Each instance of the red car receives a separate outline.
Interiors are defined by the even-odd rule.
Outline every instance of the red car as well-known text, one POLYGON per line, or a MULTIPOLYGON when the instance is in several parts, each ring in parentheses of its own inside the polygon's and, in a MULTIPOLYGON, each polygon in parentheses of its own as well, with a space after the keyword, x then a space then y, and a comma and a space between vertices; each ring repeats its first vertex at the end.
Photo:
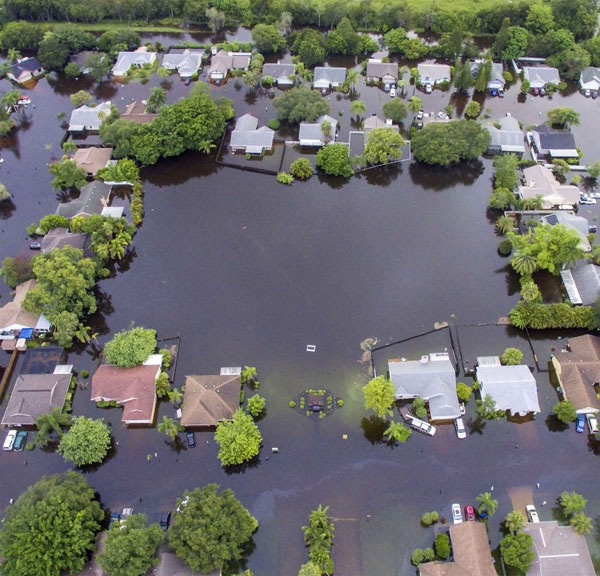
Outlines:
POLYGON ((474 521, 476 520, 474 508, 472 506, 468 505, 464 508, 466 522, 467 521, 474 521))

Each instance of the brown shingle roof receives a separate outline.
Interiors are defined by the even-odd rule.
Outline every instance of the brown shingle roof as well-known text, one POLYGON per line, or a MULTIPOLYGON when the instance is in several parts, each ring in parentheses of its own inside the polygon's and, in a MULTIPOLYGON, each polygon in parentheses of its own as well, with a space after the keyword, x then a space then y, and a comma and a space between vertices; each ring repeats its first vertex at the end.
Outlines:
POLYGON ((78 148, 74 155, 74 159, 77 166, 84 169, 90 175, 95 175, 98 171, 106 166, 111 156, 112 148, 88 147, 90 148, 78 148))
POLYGON ((62 248, 67 245, 71 246, 78 249, 83 249, 87 235, 83 233, 70 233, 67 228, 58 227, 51 230, 45 235, 41 242, 41 249, 43 253, 51 252, 53 249, 62 248))
POLYGON ((38 322, 40 315, 29 312, 22 308, 22 303, 28 291, 36 285, 36 281, 32 279, 16 286, 15 293, 13 300, 5 304, 0 310, 0 329, 16 325, 21 325, 35 328, 38 322))
POLYGON ((182 426, 216 426, 219 421, 231 418, 238 407, 240 402, 241 375, 228 375, 224 376, 216 375, 201 376, 197 375, 188 375, 186 379, 181 422, 182 426))
POLYGON ((91 401, 108 401, 113 400, 123 405, 122 421, 129 423, 152 423, 156 405, 156 379, 160 373, 160 366, 154 365, 144 365, 128 368, 122 368, 111 365, 103 365, 98 368, 92 379, 91 401))
POLYGON ((122 119, 136 122, 137 123, 146 123, 150 122, 156 118, 157 114, 150 113, 146 111, 146 105, 138 101, 134 101, 128 105, 126 110, 121 116, 122 119))

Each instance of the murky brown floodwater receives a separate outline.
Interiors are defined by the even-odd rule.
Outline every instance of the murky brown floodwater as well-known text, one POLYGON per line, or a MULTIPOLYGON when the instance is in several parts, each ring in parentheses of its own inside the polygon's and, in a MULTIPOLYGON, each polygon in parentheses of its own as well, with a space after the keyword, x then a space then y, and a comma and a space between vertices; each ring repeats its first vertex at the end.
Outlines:
MULTIPOLYGON (((265 443, 259 462, 242 473, 227 474, 220 467, 211 433, 197 434, 197 449, 172 448, 155 429, 123 430, 118 410, 103 411, 92 406, 87 389, 76 392, 74 412, 102 416, 111 422, 118 447, 106 464, 86 474, 107 507, 133 506, 154 520, 186 489, 214 481, 231 488, 261 523, 248 564, 257 576, 294 575, 307 557, 300 528, 315 505, 326 504, 338 519, 336 553, 340 565, 352 565, 352 573, 373 576, 415 573, 409 561, 412 548, 431 545, 431 533, 418 524, 421 513, 436 508, 448 517, 451 502, 473 503, 475 496, 493 485, 501 506, 489 526, 493 546, 500 540, 499 523, 511 507, 506 491, 514 486, 542 484, 535 497, 542 520, 551 518, 550 504, 563 489, 581 491, 588 499, 588 514, 600 515, 595 479, 598 462, 580 434, 550 432, 544 421, 556 399, 545 373, 537 373, 543 412, 536 421, 521 425, 491 421, 476 434, 473 405, 468 408, 473 434, 459 443, 451 426, 442 427, 434 439, 414 436, 406 445, 393 449, 379 443, 362 407, 361 387, 368 379, 359 344, 370 336, 387 343, 432 329, 435 321, 450 321, 454 326, 494 321, 508 311, 519 297, 505 260, 497 255, 498 238, 485 212, 491 188, 491 162, 487 159, 445 170, 404 163, 401 168, 372 171, 344 182, 317 177, 285 188, 268 176, 215 166, 213 158, 191 153, 143 170, 146 218, 135 239, 133 254, 110 279, 101 282, 102 312, 93 321, 101 345, 115 332, 137 324, 155 328, 161 337, 182 337, 175 385, 180 387, 186 374, 216 374, 221 366, 256 365, 268 413, 260 423, 265 443), (325 420, 310 420, 289 409, 287 403, 305 388, 327 387, 344 400, 344 407, 325 420), (306 353, 306 344, 316 344, 316 353, 306 353), (146 454, 160 455, 148 464, 146 454)), ((56 113, 73 109, 67 95, 90 85, 86 80, 70 82, 49 78, 29 92, 36 109, 29 109, 27 123, 3 146, 0 179, 15 196, 14 205, 0 212, 1 257, 27 252, 24 228, 57 207, 45 164, 60 154, 59 143, 64 135, 56 113)), ((495 117, 510 111, 527 126, 552 106, 567 104, 579 110, 586 120, 573 130, 586 159, 597 159, 598 102, 577 94, 517 103, 517 88, 512 88, 503 99, 486 99, 495 117)), ((1 453, 1 507, 42 475, 67 469, 60 455, 36 452, 1 453)), ((468 334, 459 330, 464 357, 499 352, 518 337, 509 331, 468 334)), ((267 96, 260 93, 250 105, 232 81, 212 92, 234 99, 237 113, 252 112, 264 122, 275 116, 267 96)), ((94 90, 99 98, 110 98, 122 111, 132 98, 146 98, 157 77, 146 86, 106 84, 94 90)), ((350 99, 331 97, 333 113, 341 122, 340 140, 346 141, 350 128, 350 99)), ((357 89, 371 114, 377 112, 389 96, 361 84, 357 89)), ((99 360, 92 346, 69 357, 78 369, 93 370, 99 360)), ((423 96, 426 110, 439 110, 448 103, 450 92, 423 96)), ((405 354, 419 355, 438 342, 420 341, 405 348, 405 354)), ((186 93, 188 88, 175 79, 169 91, 169 103, 186 93)), ((516 339, 531 366, 535 365, 526 341, 516 339)), ((600 551, 594 535, 587 538, 594 554, 600 551)), ((172 406, 163 403, 159 414, 173 415, 172 406)), ((9 299, 9 289, 2 287, 0 304, 9 299)), ((596 206, 587 211, 595 219, 596 206)))

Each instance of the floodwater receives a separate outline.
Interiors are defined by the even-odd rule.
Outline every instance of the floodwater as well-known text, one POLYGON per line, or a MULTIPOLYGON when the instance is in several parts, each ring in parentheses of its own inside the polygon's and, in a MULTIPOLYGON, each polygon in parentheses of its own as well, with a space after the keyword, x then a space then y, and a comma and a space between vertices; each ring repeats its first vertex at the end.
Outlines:
MULTIPOLYGON (((565 488, 583 493, 589 501, 587 513, 595 519, 600 513, 600 499, 596 496, 597 450, 571 429, 559 433, 545 421, 556 398, 546 372, 536 372, 543 411, 535 421, 519 425, 502 421, 477 423, 472 401, 466 419, 473 434, 459 442, 451 426, 440 427, 434 439, 415 435, 404 445, 392 449, 380 441, 381 426, 363 410, 361 389, 369 377, 361 343, 370 338, 386 344, 432 330, 434 322, 449 321, 465 358, 501 352, 507 345, 520 345, 530 366, 535 365, 528 342, 508 329, 482 330, 460 326, 494 322, 516 303, 518 285, 496 249, 499 241, 486 210, 491 187, 491 161, 486 159, 448 169, 427 168, 410 162, 343 181, 314 176, 307 182, 282 187, 274 177, 218 166, 212 156, 189 153, 143 170, 146 217, 135 238, 133 251, 112 277, 99 283, 102 311, 91 320, 101 346, 116 332, 137 324, 156 329, 160 338, 181 337, 175 384, 180 388, 186 374, 215 374, 221 366, 256 365, 268 411, 259 424, 264 440, 259 460, 241 471, 225 471, 220 467, 212 432, 198 433, 196 449, 170 445, 155 429, 123 429, 119 410, 101 410, 92 405, 85 385, 75 394, 74 413, 107 418, 118 446, 102 467, 85 472, 107 508, 133 507, 158 522, 161 509, 172 508, 184 489, 215 482, 230 488, 260 521, 247 566, 258 576, 293 576, 307 559, 300 528, 317 504, 328 505, 337 525, 334 557, 345 574, 379 576, 416 574, 409 557, 415 547, 431 546, 432 532, 419 526, 421 513, 436 509, 449 518, 451 503, 473 504, 476 495, 494 486, 500 509, 489 525, 493 547, 501 539, 500 521, 511 508, 508 491, 516 487, 541 485, 534 495, 542 521, 553 517, 556 496, 565 488), (310 419, 287 406, 305 388, 325 387, 344 400, 344 407, 326 419, 310 419)), ((73 109, 67 95, 90 85, 86 80, 70 81, 43 80, 29 92, 36 109, 30 108, 27 122, 2 148, 0 179, 14 195, 14 206, 0 213, 1 257, 26 253, 25 227, 57 207, 45 165, 60 154, 59 143, 65 134, 56 113, 73 109)), ((516 87, 503 99, 487 99, 495 117, 510 111, 526 124, 535 122, 540 109, 568 103, 587 116, 574 133, 585 158, 596 159, 597 103, 577 94, 517 103, 516 87)), ((59 455, 38 451, 1 454, 0 507, 41 476, 69 468, 59 455)), ((237 115, 250 111, 264 122, 275 115, 266 93, 246 102, 246 89, 229 82, 212 93, 233 98, 237 115)), ((95 90, 98 98, 110 98, 122 111, 132 98, 144 99, 158 78, 145 85, 106 84, 95 90)), ((340 139, 345 141, 350 129, 350 99, 330 96, 334 114, 341 122, 340 139)), ((76 369, 93 371, 98 363, 98 348, 91 345, 69 356, 76 369)), ((360 84, 357 89, 371 114, 380 110, 388 95, 360 84)), ((392 353, 417 358, 446 342, 424 339, 392 353)), ((424 98, 427 110, 445 107, 451 94, 437 92, 424 98)), ((537 340, 543 370, 556 334, 537 340)), ((189 90, 173 77, 169 103, 189 90)), ((594 556, 600 552, 596 533, 587 538, 594 556)), ((175 415, 172 406, 162 402, 159 415, 175 415)), ((2 286, 0 303, 9 300, 9 290, 2 286)))

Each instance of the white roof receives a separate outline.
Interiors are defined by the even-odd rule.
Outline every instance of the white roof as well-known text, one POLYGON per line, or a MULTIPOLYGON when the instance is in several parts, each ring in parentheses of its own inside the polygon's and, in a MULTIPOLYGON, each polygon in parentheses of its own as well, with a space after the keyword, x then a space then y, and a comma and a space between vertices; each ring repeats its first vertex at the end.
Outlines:
POLYGON ((145 64, 152 64, 156 59, 156 52, 138 51, 132 52, 119 52, 116 62, 112 69, 112 74, 115 76, 124 76, 129 70, 133 66, 141 67, 145 64))
POLYGON ((176 69, 182 78, 191 77, 193 74, 198 72, 202 62, 202 50, 191 50, 187 49, 182 53, 170 53, 164 55, 162 65, 166 68, 172 70, 176 69))
POLYGON ((85 130, 94 131, 98 131, 102 122, 99 116, 101 112, 106 115, 110 114, 111 106, 111 102, 107 101, 94 106, 84 105, 72 111, 68 130, 71 131, 80 132, 85 130))
POLYGON ((497 410, 510 410, 512 414, 519 414, 524 415, 531 412, 536 413, 540 412, 536 381, 527 365, 505 366, 490 366, 482 365, 477 368, 476 372, 478 381, 481 387, 481 393, 482 397, 489 395, 495 400, 497 410))

